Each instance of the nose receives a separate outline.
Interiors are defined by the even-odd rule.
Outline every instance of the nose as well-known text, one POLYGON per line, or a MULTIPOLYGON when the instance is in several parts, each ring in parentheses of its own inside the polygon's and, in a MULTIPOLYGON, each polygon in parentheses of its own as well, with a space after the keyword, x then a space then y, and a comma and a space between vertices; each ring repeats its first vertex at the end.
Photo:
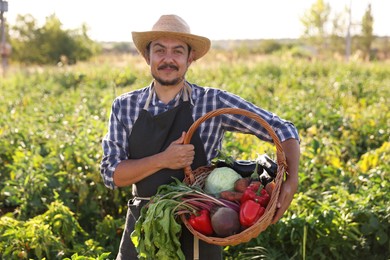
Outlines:
POLYGON ((163 58, 165 62, 172 62, 174 59, 174 53, 171 51, 167 51, 164 56, 163 58))

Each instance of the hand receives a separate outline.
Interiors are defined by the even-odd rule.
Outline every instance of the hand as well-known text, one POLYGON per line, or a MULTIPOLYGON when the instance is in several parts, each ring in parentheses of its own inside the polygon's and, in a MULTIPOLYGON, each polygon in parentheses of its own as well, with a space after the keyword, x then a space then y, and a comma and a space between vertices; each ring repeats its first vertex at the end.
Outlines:
POLYGON ((166 168, 175 169, 181 169, 191 165, 194 159, 195 152, 194 150, 194 146, 191 144, 183 144, 184 139, 185 135, 185 132, 183 132, 181 137, 178 139, 172 142, 163 153, 164 155, 163 159, 167 166, 166 168))
POLYGON ((130 159, 121 161, 116 168, 113 178, 116 186, 123 187, 133 184, 151 175, 164 168, 175 169, 183 169, 192 164, 195 155, 194 146, 191 144, 183 144, 185 132, 183 132, 182 136, 170 144, 167 149, 159 153, 139 159, 130 159))
POLYGON ((273 225, 282 217, 284 213, 288 208, 294 196, 294 195, 298 188, 298 171, 300 152, 299 144, 297 140, 293 139, 289 139, 281 143, 286 156, 287 165, 287 169, 288 174, 286 180, 282 184, 277 204, 277 210, 272 221, 273 225))
POLYGON ((298 187, 298 180, 292 179, 294 178, 290 178, 288 179, 282 183, 281 189, 279 197, 277 204, 277 210, 272 221, 272 224, 275 224, 283 215, 288 208, 292 201, 295 193, 298 187))

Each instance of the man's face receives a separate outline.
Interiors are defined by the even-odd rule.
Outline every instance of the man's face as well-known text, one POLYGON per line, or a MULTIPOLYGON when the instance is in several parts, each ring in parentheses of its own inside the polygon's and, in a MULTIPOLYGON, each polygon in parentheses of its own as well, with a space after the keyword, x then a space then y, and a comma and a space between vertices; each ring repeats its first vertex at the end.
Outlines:
POLYGON ((162 85, 167 86, 176 85, 184 79, 186 72, 192 61, 192 57, 189 52, 189 46, 184 42, 176 39, 168 38, 161 38, 152 42, 151 41, 148 64, 150 65, 152 75, 155 80, 162 85))

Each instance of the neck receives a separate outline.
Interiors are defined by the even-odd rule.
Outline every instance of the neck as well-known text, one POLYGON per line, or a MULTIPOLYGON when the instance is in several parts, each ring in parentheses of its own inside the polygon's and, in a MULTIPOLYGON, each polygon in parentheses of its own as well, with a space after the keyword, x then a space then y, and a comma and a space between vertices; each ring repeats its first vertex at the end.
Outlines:
POLYGON ((166 104, 170 101, 183 89, 184 85, 184 79, 177 84, 175 85, 162 85, 160 84, 156 81, 154 81, 154 86, 156 93, 158 97, 162 102, 166 104))

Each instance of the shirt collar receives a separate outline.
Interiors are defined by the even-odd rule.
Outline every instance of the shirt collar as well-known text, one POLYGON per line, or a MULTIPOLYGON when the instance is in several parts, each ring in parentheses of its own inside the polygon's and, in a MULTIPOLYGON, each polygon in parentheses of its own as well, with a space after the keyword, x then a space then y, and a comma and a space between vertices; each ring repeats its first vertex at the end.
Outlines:
MULTIPOLYGON (((189 82, 185 81, 185 85, 183 89, 177 94, 173 100, 173 101, 168 102, 170 103, 175 102, 176 104, 174 105, 178 105, 183 99, 183 95, 185 95, 185 93, 183 93, 185 87, 188 94, 188 98, 192 106, 193 104, 194 106, 193 97, 193 87, 189 82)), ((155 91, 152 94, 151 104, 156 107, 159 101, 159 100, 155 91)), ((149 85, 149 89, 148 93, 153 90, 153 82, 149 85)))

